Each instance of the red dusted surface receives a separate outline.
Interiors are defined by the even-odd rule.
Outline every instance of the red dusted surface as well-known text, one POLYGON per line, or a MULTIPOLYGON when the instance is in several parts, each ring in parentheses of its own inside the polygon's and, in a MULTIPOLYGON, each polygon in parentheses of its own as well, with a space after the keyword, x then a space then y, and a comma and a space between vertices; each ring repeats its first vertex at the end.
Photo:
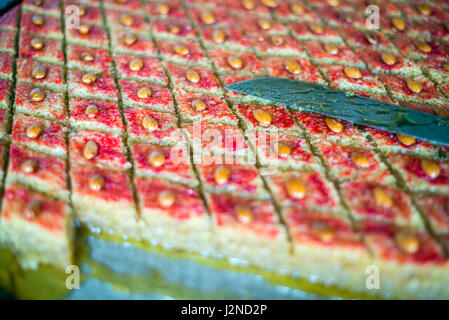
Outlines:
POLYGON ((206 42, 212 43, 215 47, 220 47, 224 45, 232 45, 241 47, 245 48, 249 48, 251 47, 247 36, 243 35, 243 34, 234 24, 230 24, 219 27, 215 28, 209 28, 207 27, 201 28, 200 27, 198 31, 203 40, 206 42), (225 33, 226 37, 222 44, 218 44, 215 42, 213 37, 214 33, 214 30, 219 30, 225 33))
POLYGON ((253 33, 261 33, 265 32, 274 33, 287 33, 287 27, 280 23, 274 20, 270 17, 258 17, 255 15, 240 15, 235 18, 236 23, 242 30, 248 34, 253 33), (268 30, 264 30, 260 28, 258 23, 261 18, 265 20, 268 19, 271 24, 271 28, 268 30))
POLYGON ((397 137, 394 133, 373 128, 367 127, 363 128, 370 133, 374 137, 375 141, 379 144, 381 148, 396 147, 406 150, 414 151, 423 148, 429 150, 435 148, 431 144, 425 141, 420 140, 416 140, 416 143, 408 146, 403 144, 397 137))
POLYGON ((73 192, 79 194, 101 199, 108 202, 123 202, 128 203, 131 207, 132 195, 126 173, 119 173, 110 171, 106 169, 102 169, 88 166, 83 166, 75 164, 71 166, 71 170, 70 172, 73 183, 73 192), (89 182, 93 175, 100 175, 104 181, 104 187, 99 191, 92 191, 89 186, 89 182))
POLYGON ((136 179, 136 185, 137 191, 142 199, 143 209, 146 210, 158 210, 158 212, 162 212, 171 218, 180 221, 185 221, 189 219, 206 215, 207 213, 203 203, 194 189, 180 185, 165 182, 161 180, 149 179, 136 179), (170 207, 166 208, 161 206, 158 201, 159 192, 170 191, 175 195, 175 201, 170 207))
POLYGON ((89 100, 78 98, 72 98, 70 101, 70 111, 72 119, 76 121, 90 122, 95 123, 102 124, 110 128, 120 130, 124 130, 121 116, 115 102, 109 102, 101 100, 89 100), (98 112, 95 117, 91 118, 85 113, 87 107, 92 104, 98 108, 98 112))
POLYGON ((29 58, 17 58, 17 77, 18 79, 31 81, 35 83, 42 84, 50 84, 59 86, 63 84, 62 71, 62 66, 53 65, 46 63, 41 63, 29 58), (32 72, 35 67, 41 65, 45 66, 46 70, 46 76, 42 79, 37 80, 32 77, 32 72))
POLYGON ((187 42, 171 41, 163 40, 159 40, 156 44, 160 51, 162 55, 169 58, 172 57, 194 63, 203 63, 207 61, 205 56, 201 47, 198 43, 189 41, 187 42), (174 50, 177 46, 182 46, 188 48, 189 52, 187 55, 182 55, 176 54, 174 50))
POLYGON ((54 35, 62 37, 60 22, 60 18, 46 15, 40 15, 33 12, 24 11, 22 15, 21 22, 21 30, 30 32, 41 33, 47 35, 54 35), (42 26, 38 26, 33 23, 32 20, 35 15, 38 15, 44 19, 44 23, 42 26))
POLYGON ((174 36, 181 38, 195 38, 195 32, 190 24, 188 20, 180 19, 175 19, 170 21, 162 20, 157 20, 152 23, 153 29, 153 33, 157 36, 163 35, 165 36, 169 35, 173 37, 174 36), (180 28, 180 32, 176 34, 171 33, 169 29, 173 26, 176 26, 180 28))
POLYGON ((1 80, 0 78, 0 105, 4 103, 8 103, 8 90, 10 85, 10 81, 8 80, 1 80))
POLYGON ((216 49, 212 50, 208 50, 208 54, 212 61, 214 62, 218 69, 223 70, 227 72, 243 72, 256 73, 256 74, 264 72, 263 66, 261 62, 254 54, 248 53, 243 53, 229 50, 216 49), (229 64, 227 60, 231 56, 239 58, 242 62, 242 68, 237 70, 233 69, 229 64))
POLYGON ((111 98, 117 98, 117 90, 115 87, 114 82, 110 74, 106 71, 101 74, 97 74, 95 82, 90 84, 86 84, 82 82, 82 79, 85 74, 89 74, 89 72, 73 70, 69 70, 70 87, 71 86, 73 87, 69 89, 69 93, 73 95, 75 94, 79 94, 79 90, 86 90, 90 94, 95 96, 99 94, 108 96, 111 98))
POLYGON ((9 172, 21 174, 29 178, 36 178, 45 182, 42 183, 56 186, 62 190, 67 190, 66 178, 66 174, 65 170, 66 166, 65 160, 60 159, 54 156, 44 154, 28 150, 22 146, 15 144, 11 144, 10 153, 10 165, 8 169, 9 172), (21 169, 22 164, 30 159, 36 163, 35 171, 31 173, 23 173, 21 169))
POLYGON ((255 6, 253 9, 249 10, 243 7, 242 3, 241 1, 229 0, 223 0, 223 4, 222 5, 228 10, 233 13, 246 16, 250 14, 257 14, 266 16, 270 16, 270 12, 268 8, 261 3, 256 1, 255 2, 255 6))
MULTIPOLYGON (((0 109, 0 123, 1 127, 0 131, 0 135, 4 134, 6 131, 6 120, 8 119, 7 114, 8 111, 4 109, 0 109)), ((1 155, 1 151, 0 149, 0 153, 1 155)), ((1 164, 0 162, 0 166, 1 168, 1 164)), ((1 146, 0 148, 1 150, 1 146)), ((1 159, 0 161, 1 163, 1 159)))
MULTIPOLYGON (((416 5, 421 2, 419 1, 415 2, 417 3, 397 3, 397 5, 404 13, 408 18, 422 18, 419 20, 423 20, 424 16, 421 14, 416 5)), ((428 16, 433 19, 437 19, 442 21, 446 20, 446 22, 449 18, 449 15, 442 9, 436 6, 432 5, 428 5, 428 8, 431 9, 431 14, 428 16)))
POLYGON ((303 44, 305 48, 310 54, 314 59, 318 60, 331 59, 339 63, 344 63, 350 65, 359 65, 363 64, 362 60, 357 56, 344 44, 334 44, 338 49, 338 53, 334 54, 328 53, 325 49, 325 43, 308 41, 303 44))
POLYGON ((7 53, 0 53, 0 74, 9 78, 10 77, 12 76, 12 55, 7 53))
POLYGON ((449 232, 449 196, 437 195, 439 196, 423 197, 418 197, 417 202, 423 213, 429 218, 437 232, 449 232))
POLYGON ((388 261, 400 263, 425 264, 445 264, 447 261, 437 243, 429 236, 421 232, 417 233, 420 243, 420 248, 415 254, 408 254, 401 251, 398 247, 394 239, 395 235, 397 229, 393 225, 373 220, 368 220, 357 223, 359 229, 364 236, 368 245, 372 250, 374 255, 388 261))
POLYGON ((45 98, 41 101, 37 102, 31 101, 30 97, 30 93, 34 86, 25 84, 19 83, 16 86, 16 93, 15 102, 17 107, 23 108, 27 109, 28 112, 33 113, 44 112, 52 115, 55 119, 63 121, 67 118, 66 117, 64 103, 64 97, 63 93, 53 92, 47 89, 43 89, 45 92, 45 98))
POLYGON ((173 83, 174 87, 185 88, 189 87, 191 88, 207 90, 217 90, 221 88, 218 81, 214 75, 209 69, 205 68, 197 68, 186 67, 170 63, 166 63, 166 66, 172 78, 173 83), (196 71, 200 76, 200 81, 196 83, 191 82, 186 79, 186 72, 191 69, 196 71))
POLYGON ((69 63, 75 63, 81 66, 85 67, 98 69, 100 71, 108 71, 110 68, 111 59, 109 54, 107 50, 71 44, 68 44, 68 59, 69 63), (81 55, 84 53, 91 53, 94 57, 94 61, 90 62, 87 62, 81 59, 81 55))
POLYGON ((274 238, 280 236, 280 231, 276 221, 274 209, 271 203, 267 201, 254 200, 242 198, 233 197, 226 195, 214 195, 210 194, 210 208, 218 228, 223 227, 230 227, 234 226, 254 233, 261 237, 274 238), (253 217, 253 222, 246 224, 240 222, 235 212, 236 206, 247 206, 251 210, 253 217))
POLYGON ((57 201, 36 192, 29 191, 18 184, 11 182, 5 192, 2 214, 2 219, 8 220, 15 216, 31 224, 36 224, 47 232, 57 234, 66 232, 65 221, 67 217, 67 204, 62 201, 57 201), (41 213, 34 217, 26 217, 25 213, 28 204, 32 201, 39 201, 41 206, 41 213))
MULTIPOLYGON (((95 23, 102 24, 102 18, 100 8, 89 4, 88 2, 83 2, 82 4, 86 10, 86 14, 82 16, 80 16, 80 22, 83 23, 95 23)), ((80 5, 80 1, 78 0, 65 0, 64 3, 65 10, 67 10, 67 6, 68 7, 72 5, 76 5, 76 6, 80 5)))
POLYGON ((2 39, 2 41, 0 41, 0 49, 5 50, 14 50, 14 31, 8 30, 1 30, 0 28, 0 39, 2 39))
POLYGON ((418 81, 423 87, 422 91, 418 94, 415 93, 410 90, 407 85, 407 79, 402 77, 394 76, 385 76, 380 76, 380 78, 391 90, 395 94, 403 95, 405 98, 409 96, 417 97, 417 98, 425 100, 432 99, 439 99, 444 100, 443 96, 439 93, 437 88, 433 84, 429 79, 420 77, 414 79, 418 81))
POLYGON ((293 114, 294 118, 300 123, 305 126, 308 132, 316 139, 325 139, 328 137, 338 137, 341 139, 351 139, 360 144, 369 145, 369 143, 365 141, 360 131, 351 123, 347 121, 343 120, 337 120, 343 124, 344 128, 343 132, 334 132, 329 129, 326 124, 325 120, 325 116, 319 114, 307 113, 303 113, 299 111, 294 113, 293 114))
POLYGON ((448 64, 448 60, 443 58, 437 57, 434 58, 429 58, 419 64, 430 70, 438 73, 445 76, 447 78, 449 78, 449 71, 444 68, 448 64))
MULTIPOLYGON (((342 11, 332 7, 323 7, 325 8, 320 8, 316 10, 316 14, 322 19, 329 22, 329 24, 334 25, 343 26, 341 27, 349 26, 358 28, 362 28, 366 27, 366 20, 363 15, 364 11, 352 11, 346 14, 350 17, 350 21, 344 16, 342 15, 342 11)), ((338 8, 340 9, 342 6, 339 4, 338 8)))
POLYGON ((202 150, 219 150, 227 152, 239 152, 244 150, 248 150, 248 145, 247 145, 240 129, 236 126, 220 124, 210 123, 206 121, 196 121, 189 124, 185 124, 184 127, 189 134, 195 147, 197 145, 202 150))
POLYGON ((115 61, 117 66, 118 72, 126 76, 131 77, 135 77, 150 78, 153 80, 163 83, 167 83, 167 78, 161 65, 158 59, 152 58, 140 57, 143 62, 143 68, 138 71, 133 71, 129 69, 129 64, 133 59, 140 58, 136 56, 117 54, 115 57, 115 61))
POLYGON ((319 34, 315 33, 310 30, 310 26, 311 24, 312 23, 303 21, 305 22, 300 21, 302 22, 295 22, 290 24, 292 31, 297 37, 302 38, 311 38, 318 39, 329 38, 329 37, 340 40, 340 38, 336 32, 329 27, 325 25, 321 25, 323 29, 323 32, 319 34))
POLYGON ((448 54, 443 50, 441 48, 436 42, 430 41, 425 41, 425 43, 429 45, 432 49, 430 53, 426 53, 418 49, 415 44, 414 40, 404 35, 405 36, 398 37, 393 40, 394 45, 395 45, 403 56, 408 56, 412 55, 419 56, 423 58, 444 57, 448 58, 448 54))
POLYGON ((14 117, 14 122, 12 130, 12 141, 21 143, 32 146, 33 145, 46 147, 52 149, 61 149, 66 150, 65 137, 64 131, 62 126, 53 122, 36 117, 32 116, 27 116, 20 114, 16 113, 14 117), (38 138, 33 139, 26 136, 26 131, 30 125, 35 123, 40 125, 44 129, 38 138))
POLYGON ((114 50, 131 51, 141 54, 148 55, 156 55, 156 50, 151 39, 145 38, 138 34, 135 34, 137 41, 130 45, 125 44, 124 41, 126 37, 133 33, 117 29, 113 29, 115 30, 111 30, 111 34, 113 41, 113 46, 114 50))
POLYGON ((183 8, 182 8, 181 4, 173 3, 166 3, 150 2, 146 2, 145 4, 144 2, 144 7, 147 13, 152 16, 157 16, 162 19, 166 18, 175 19, 186 19, 188 18, 184 12, 183 8), (161 5, 168 5, 169 9, 169 10, 168 14, 163 14, 159 13, 159 9, 161 5))
POLYGON ((281 204, 286 200, 291 201, 295 207, 304 209, 313 207, 328 208, 334 208, 337 204, 337 199, 332 195, 329 184, 325 182, 320 173, 316 172, 309 173, 293 172, 287 172, 285 173, 275 173, 274 175, 270 175, 270 179, 275 187, 275 193, 277 198, 281 204), (305 188, 305 193, 303 198, 299 199, 290 197, 285 186, 290 178, 294 178, 301 182, 305 188))
POLYGON ((323 83, 324 81, 319 72, 306 58, 297 58, 293 60, 298 63, 302 70, 297 74, 292 74, 286 70, 285 65, 285 61, 290 58, 285 58, 273 57, 263 60, 262 59, 262 63, 267 70, 270 76, 286 78, 299 80, 308 82, 313 83, 323 83))
POLYGON ((105 8, 111 8, 113 7, 122 9, 122 10, 130 12, 131 11, 138 10, 140 7, 140 1, 138 0, 127 0, 126 2, 122 3, 120 3, 115 0, 104 0, 104 4, 105 8))
POLYGON ((261 189, 262 181, 256 167, 250 164, 247 164, 244 162, 240 163, 226 164, 199 164, 198 167, 205 182, 210 185, 216 187, 222 187, 233 188, 237 194, 241 191, 244 191, 248 193, 255 193, 261 189), (214 178, 214 174, 216 170, 219 166, 223 166, 227 168, 231 174, 229 179, 225 183, 218 185, 214 178))
POLYGON ((49 0, 43 1, 42 5, 35 5, 34 0, 24 0, 23 3, 24 6, 30 7, 34 10, 45 12, 50 12, 54 14, 58 14, 60 11, 60 2, 57 0, 49 0))
POLYGON ((384 219, 393 223, 402 220, 407 222, 411 222, 412 215, 410 198, 404 192, 384 186, 362 181, 352 181, 343 185, 343 192, 348 200, 352 211, 360 218, 365 218, 384 219), (382 188, 392 201, 392 206, 389 208, 382 206, 377 203, 374 195, 374 191, 377 187, 382 188))
POLYGON ((193 179, 191 172, 192 168, 190 162, 189 152, 186 145, 183 143, 173 147, 165 147, 147 144, 138 144, 132 145, 132 151, 136 165, 135 166, 136 169, 155 175, 162 173, 176 175, 182 177, 182 178, 193 179), (149 157, 155 150, 164 154, 165 160, 162 166, 158 167, 155 167, 149 163, 149 157))
MULTIPOLYGON (((246 75, 245 75, 234 73, 231 74, 221 75, 220 78, 225 86, 242 81, 250 79, 254 78, 253 77, 246 75)), ((239 96, 240 94, 235 93, 231 91, 227 91, 226 94, 229 95, 235 95, 239 96)))
POLYGON ((426 175, 424 171, 421 166, 421 159, 413 156, 401 155, 388 155, 387 157, 391 162, 394 165, 400 168, 401 171, 405 174, 407 181, 411 184, 412 188, 416 181, 425 181, 431 185, 436 186, 449 186, 449 164, 439 162, 435 163, 440 167, 440 175, 436 178, 432 178, 426 175))
POLYGON ((146 31, 150 29, 150 24, 146 23, 143 16, 133 14, 133 11, 110 10, 106 7, 105 13, 109 26, 114 29, 121 28, 125 28, 130 31, 141 32, 146 31), (133 20, 132 24, 128 26, 123 25, 120 20, 124 16, 130 16, 133 20))
POLYGON ((337 88, 341 85, 342 81, 350 84, 350 88, 357 88, 357 90, 369 90, 371 89, 376 90, 380 90, 384 91, 384 87, 382 83, 378 79, 374 77, 367 71, 363 69, 359 68, 362 77, 358 79, 349 78, 344 72, 344 66, 338 65, 334 65, 330 66, 326 65, 320 65, 321 70, 330 78, 332 87, 337 88))
POLYGON ((128 131, 130 135, 139 138, 145 139, 149 142, 154 139, 158 140, 172 137, 176 140, 176 136, 172 135, 175 131, 180 135, 182 134, 179 130, 176 123, 177 119, 175 115, 167 113, 158 112, 139 107, 134 108, 126 108, 124 112, 128 125, 128 131), (148 116, 156 120, 159 128, 154 131, 149 131, 143 127, 142 123, 143 119, 148 116))
POLYGON ((64 56, 63 56, 61 40, 51 39, 45 38, 45 36, 38 35, 25 32, 21 32, 19 46, 19 54, 24 57, 40 57, 54 60, 59 62, 63 62, 64 56), (44 44, 43 48, 40 50, 36 50, 30 46, 30 42, 32 39, 37 37, 40 38, 44 44))
POLYGON ((281 45, 274 45, 269 35, 257 34, 251 34, 248 38, 248 40, 252 46, 258 51, 267 54, 279 53, 282 52, 287 51, 290 53, 295 52, 299 55, 304 56, 305 54, 301 47, 299 43, 295 41, 292 37, 288 36, 283 36, 284 43, 281 45))
POLYGON ((83 34, 79 33, 78 29, 67 28, 67 32, 66 34, 68 43, 71 43, 75 41, 83 42, 87 42, 92 45, 98 47, 107 47, 107 35, 106 31, 102 28, 95 24, 85 23, 90 26, 90 30, 88 34, 83 34))
POLYGON ((370 49, 361 49, 357 51, 357 55, 362 59, 373 69, 379 72, 389 73, 392 72, 400 72, 402 69, 402 72, 406 73, 410 72, 408 70, 404 70, 404 68, 412 68, 416 69, 416 72, 420 73, 419 66, 410 60, 404 58, 399 55, 393 53, 392 55, 395 57, 396 61, 393 65, 388 65, 383 62, 381 58, 382 52, 376 50, 370 49))
POLYGON ((254 117, 253 110, 257 109, 261 109, 267 112, 271 117, 271 125, 266 128, 276 128, 282 130, 290 130, 297 131, 299 130, 296 125, 293 119, 284 106, 273 106, 269 105, 263 106, 259 106, 247 104, 236 104, 234 107, 238 110, 241 115, 249 121, 254 128, 259 127, 265 128, 261 126, 258 121, 254 117))
POLYGON ((123 97, 133 101, 147 105, 150 107, 155 106, 163 106, 164 110, 174 112, 173 102, 171 96, 169 89, 161 87, 161 86, 146 84, 129 80, 119 80, 120 86, 122 87, 123 97), (138 98, 137 94, 140 88, 150 88, 152 92, 151 96, 147 98, 138 98))
POLYGON ((338 30, 340 34, 344 37, 349 44, 358 47, 363 47, 367 48, 372 47, 372 48, 376 47, 380 47, 386 49, 392 48, 393 45, 386 35, 380 32, 373 30, 368 31, 378 40, 376 45, 370 43, 367 39, 366 35, 363 31, 357 30, 351 27, 343 27, 338 30))
POLYGON ((365 246, 359 235, 352 230, 349 221, 341 218, 325 214, 316 213, 312 211, 306 210, 299 208, 291 207, 285 214, 286 223, 292 233, 293 241, 299 245, 306 243, 312 243, 335 248, 337 247, 342 248, 365 250, 365 246), (334 235, 332 241, 323 241, 319 236, 316 230, 318 228, 325 228, 333 231, 334 235))
MULTIPOLYGON (((17 18, 19 14, 19 11, 21 6, 17 4, 17 6, 13 8, 7 12, 3 13, 0 17, 0 27, 5 27, 9 28, 16 29, 17 22, 17 18)), ((27 1, 23 1, 26 2, 31 1, 29 0, 27 1)))
POLYGON ((350 179, 356 177, 360 179, 366 179, 373 180, 380 182, 389 176, 387 169, 381 164, 379 159, 375 156, 373 152, 366 150, 357 148, 345 147, 332 143, 321 143, 317 145, 323 156, 333 171, 334 169, 340 179, 350 179), (351 158, 351 152, 360 152, 367 158, 370 164, 368 168, 360 168, 355 165, 351 158))
POLYGON ((237 122, 237 119, 227 105, 224 99, 216 97, 212 97, 202 94, 195 93, 189 92, 180 89, 175 91, 175 95, 178 102, 178 105, 181 115, 191 117, 212 118, 218 122, 221 120, 227 121, 231 120, 237 122), (192 106, 192 101, 199 100, 203 101, 206 105, 206 109, 199 111, 194 110, 192 106))
POLYGON ((124 149, 121 137, 117 134, 86 130, 87 131, 81 131, 75 134, 70 137, 70 157, 71 163, 76 164, 78 163, 117 169, 118 170, 126 170, 130 165, 124 156, 124 149), (83 156, 83 149, 85 145, 90 139, 98 145, 98 154, 92 159, 85 159, 83 156))
POLYGON ((286 1, 279 1, 277 7, 272 9, 278 17, 285 19, 289 19, 291 20, 298 19, 303 19, 311 21, 318 21, 319 17, 314 10, 308 8, 304 1, 295 0, 292 4, 286 1), (291 11, 291 6, 293 4, 299 5, 303 8, 303 12, 297 14, 291 11))
MULTIPOLYGON (((223 10, 223 8, 216 9, 212 8, 193 8, 188 10, 193 19, 197 25, 202 25, 203 27, 207 27, 224 24, 228 24, 233 22, 233 20, 228 11, 229 10, 223 10), (212 24, 206 24, 202 21, 201 16, 204 14, 212 14, 215 18, 215 22, 212 24)), ((218 4, 219 7, 222 4, 218 4)))

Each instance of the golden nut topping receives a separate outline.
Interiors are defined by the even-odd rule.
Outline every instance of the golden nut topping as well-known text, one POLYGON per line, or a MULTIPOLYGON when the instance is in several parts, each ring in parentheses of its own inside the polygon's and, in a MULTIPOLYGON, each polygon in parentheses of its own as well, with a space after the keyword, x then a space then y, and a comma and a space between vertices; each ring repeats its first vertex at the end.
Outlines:
POLYGON ((299 74, 301 71, 301 67, 296 60, 291 59, 287 59, 284 64, 287 71, 292 74, 299 74))
POLYGON ((120 18, 120 23, 124 26, 131 26, 134 22, 134 20, 132 16, 128 15, 122 15, 120 18))
POLYGON ((97 175, 94 175, 90 178, 88 183, 89 187, 92 191, 101 191, 104 187, 105 184, 104 179, 101 175, 95 174, 97 175))
POLYGON ((311 31, 316 34, 321 34, 325 31, 324 30, 323 26, 322 26, 318 24, 312 23, 313 24, 309 24, 309 27, 310 31, 311 31))
POLYGON ((444 117, 449 118, 449 111, 445 110, 447 109, 441 108, 437 108, 434 110, 437 115, 444 117))
POLYGON ((421 51, 425 53, 430 53, 432 50, 431 46, 426 43, 422 41, 419 41, 415 43, 416 48, 417 48, 421 51))
POLYGON ((226 39, 226 33, 221 30, 214 30, 213 34, 212 35, 213 41, 218 44, 221 43, 223 43, 226 39))
POLYGON ((431 8, 423 4, 419 4, 417 7, 418 11, 423 15, 425 16, 429 16, 433 13, 432 12, 431 8))
POLYGON ((259 19, 258 21, 258 25, 261 29, 266 30, 268 30, 272 28, 272 24, 270 20, 266 19, 259 19))
POLYGON ((140 71, 143 67, 143 60, 138 58, 130 61, 129 65, 129 69, 132 71, 140 71))
POLYGON ((148 159, 149 164, 155 167, 159 167, 163 165, 165 161, 165 157, 163 153, 159 151, 153 151, 150 155, 148 159))
POLYGON ((304 9, 301 5, 297 4, 292 4, 290 7, 290 11, 295 15, 300 16, 304 13, 304 9))
POLYGON ((286 157, 290 155, 292 151, 292 149, 287 145, 282 143, 278 143, 278 156, 282 157, 286 157))
POLYGON ((46 74, 47 74, 46 67, 43 65, 36 65, 38 66, 34 67, 31 73, 32 78, 37 80, 41 80, 41 79, 45 78, 46 74))
POLYGON ((90 118, 95 118, 98 113, 98 107, 96 105, 90 104, 92 105, 88 105, 85 111, 86 115, 90 118))
POLYGON ((253 0, 242 0, 242 6, 247 10, 251 10, 255 8, 256 6, 256 2, 253 0))
POLYGON ((276 0, 261 0, 262 4, 270 8, 274 8, 278 6, 278 1, 276 0))
POLYGON ((386 192, 383 188, 377 187, 374 190, 374 197, 377 204, 378 205, 385 208, 389 208, 392 207, 393 203, 392 199, 391 198, 386 192))
POLYGON ((340 3, 340 1, 338 0, 326 0, 326 3, 330 6, 335 7, 339 5, 340 3))
POLYGON ((419 94, 422 90, 423 89, 422 85, 418 82, 414 80, 409 79, 408 81, 407 79, 407 86, 411 92, 412 91, 414 93, 419 94))
POLYGON ((83 157, 88 160, 94 159, 97 156, 98 152, 98 146, 93 140, 89 140, 84 146, 83 151, 83 157))
POLYGON ((78 30, 78 31, 81 35, 85 35, 89 34, 90 30, 90 26, 88 25, 81 25, 78 30))
POLYGON ((158 201, 159 205, 165 208, 171 207, 174 203, 176 199, 175 195, 172 191, 166 190, 162 191, 158 194, 158 201))
POLYGON ((188 47, 183 45, 175 45, 173 49, 174 53, 178 54, 179 55, 185 56, 189 54, 190 52, 188 47))
POLYGON ((259 124, 260 125, 266 127, 270 125, 271 125, 272 119, 270 114, 264 110, 262 109, 254 109, 252 112, 254 117, 259 124))
POLYGON ((399 31, 404 31, 405 29, 405 24, 404 20, 398 17, 394 17, 393 19, 392 17, 392 23, 394 27, 395 28, 399 31))
POLYGON ((366 32, 365 34, 365 38, 368 42, 369 43, 375 45, 379 42, 378 41, 376 34, 375 34, 372 32, 366 32))
POLYGON ((159 5, 157 9, 157 13, 162 14, 160 15, 165 15, 169 14, 170 10, 170 7, 169 6, 165 4, 160 4, 162 5, 159 5))
POLYGON ((34 5, 38 6, 42 6, 43 2, 43 0, 35 0, 33 1, 34 5))
POLYGON ((88 85, 93 84, 96 80, 96 76, 93 74, 85 74, 84 76, 83 74, 82 81, 83 83, 88 85))
POLYGON ((281 46, 285 44, 285 38, 284 36, 276 35, 275 36, 271 36, 270 39, 272 44, 276 46, 281 46))
POLYGON ((79 11, 78 11, 80 16, 85 16, 87 13, 87 8, 84 6, 79 6, 79 11))
POLYGON ((316 223, 312 224, 313 231, 318 238, 319 239, 324 242, 327 243, 331 242, 334 239, 335 235, 335 231, 329 226, 325 225, 322 223, 316 223))
POLYGON ((421 160, 421 166, 425 173, 429 178, 434 179, 438 178, 440 174, 440 169, 437 163, 434 162, 429 160, 423 160, 425 159, 421 160))
POLYGON ((115 2, 122 4, 128 3, 126 2, 129 0, 115 0, 115 2))
POLYGON ((251 209, 246 206, 242 205, 237 205, 235 208, 235 213, 239 221, 244 224, 251 223, 249 222, 253 221, 253 215, 251 211, 251 209))
POLYGON ((82 52, 80 56, 81 60, 87 62, 91 62, 95 60, 95 56, 92 53, 88 52, 82 52))
POLYGON ((449 63, 444 65, 444 69, 449 72, 449 63))
POLYGON ((292 177, 293 178, 288 179, 286 185, 286 189, 288 194, 291 198, 298 199, 302 199, 305 195, 306 191, 305 187, 301 182, 299 179, 292 177))
POLYGON ((194 110, 198 112, 202 111, 206 109, 206 103, 204 101, 200 100, 195 100, 191 103, 193 110, 194 110))
POLYGON ((44 45, 43 41, 39 38, 33 38, 30 42, 31 47, 36 50, 41 50, 44 46, 44 45))
POLYGON ((149 116, 145 116, 142 121, 142 126, 148 131, 152 132, 157 130, 158 128, 159 127, 157 122, 153 117, 149 116))
POLYGON ((208 24, 209 25, 215 23, 216 19, 214 15, 211 13, 203 13, 201 16, 201 20, 204 24, 208 24))
POLYGON ((346 76, 352 79, 359 79, 363 76, 362 75, 360 71, 360 70, 354 67, 345 67, 344 70, 343 70, 346 76))
POLYGON ((46 95, 44 90, 40 88, 33 88, 30 93, 30 97, 31 101, 36 102, 38 102, 44 100, 46 95))
POLYGON ((325 122, 328 128, 332 131, 336 133, 338 133, 343 132, 344 128, 344 127, 343 123, 338 120, 329 117, 325 117, 325 122))
POLYGON ((396 59, 393 55, 386 53, 382 53, 381 56, 381 60, 387 65, 394 65, 396 63, 396 59))
POLYGON ((35 172, 37 168, 37 164, 35 160, 30 159, 25 161, 21 164, 21 171, 26 174, 29 174, 35 172))
POLYGON ((40 202, 36 200, 32 200, 26 207, 24 213, 25 217, 29 219, 34 218, 40 214, 42 210, 42 205, 40 202))
POLYGON ((135 35, 129 34, 130 35, 126 35, 123 40, 125 45, 130 46, 137 42, 137 37, 135 35))
POLYGON ((243 64, 243 63, 241 59, 235 56, 231 55, 232 56, 228 56, 227 61, 227 62, 234 70, 238 70, 242 68, 243 64))
POLYGON ((43 17, 39 15, 34 15, 32 18, 32 23, 37 26, 43 26, 45 21, 43 17))
POLYGON ((35 123, 33 124, 32 124, 26 129, 26 133, 27 137, 31 139, 35 139, 39 137, 43 130, 41 126, 39 124, 35 123))
POLYGON ((173 34, 179 34, 181 32, 181 28, 179 26, 175 25, 169 27, 169 32, 173 34))
POLYGON ((231 171, 225 166, 221 165, 217 167, 214 172, 214 178, 215 182, 219 185, 222 185, 228 182, 231 176, 231 171))
POLYGON ((355 165, 359 168, 360 168, 364 169, 369 167, 370 165, 370 161, 363 153, 355 151, 351 153, 351 158, 355 165))
POLYGON ((339 53, 339 49, 337 45, 333 44, 324 44, 324 48, 326 52, 330 54, 335 55, 339 53))
POLYGON ((416 143, 416 139, 412 137, 404 135, 397 133, 396 135, 399 140, 405 145, 408 146, 412 145, 416 143))
POLYGON ((399 248, 404 252, 408 254, 412 254, 416 253, 419 249, 420 245, 419 239, 415 233, 407 231, 400 231, 402 232, 398 232, 395 236, 395 240, 399 248))
POLYGON ((137 93, 138 98, 143 99, 144 99, 148 98, 152 96, 152 91, 151 89, 147 87, 142 87, 144 88, 139 89, 137 93))
POLYGON ((194 70, 190 69, 186 71, 186 79, 191 82, 194 83, 198 83, 200 80, 201 79, 199 73, 194 70))

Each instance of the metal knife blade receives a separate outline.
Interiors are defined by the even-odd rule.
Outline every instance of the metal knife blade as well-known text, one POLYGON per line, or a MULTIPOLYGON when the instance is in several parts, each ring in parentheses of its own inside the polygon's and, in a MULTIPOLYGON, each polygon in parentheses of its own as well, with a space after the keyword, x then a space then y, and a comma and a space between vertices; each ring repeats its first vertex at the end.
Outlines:
POLYGON ((345 92, 314 84, 287 79, 266 77, 247 80, 226 86, 225 89, 270 100, 287 106, 292 110, 298 110, 323 114, 332 117, 363 125, 406 135, 438 144, 449 146, 449 119, 431 114, 355 95, 349 95, 345 92))

